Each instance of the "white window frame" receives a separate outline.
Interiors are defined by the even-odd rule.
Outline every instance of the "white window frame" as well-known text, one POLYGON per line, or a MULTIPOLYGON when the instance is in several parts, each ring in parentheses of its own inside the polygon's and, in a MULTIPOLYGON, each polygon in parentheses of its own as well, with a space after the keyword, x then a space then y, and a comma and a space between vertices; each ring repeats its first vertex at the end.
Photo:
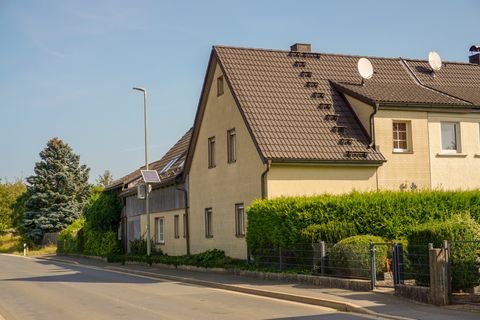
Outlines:
POLYGON ((458 122, 450 121, 440 122, 440 136, 441 152, 445 154, 445 153, 449 153, 453 154, 462 152, 461 151, 461 142, 460 127, 460 123, 458 122), (455 149, 444 149, 444 144, 443 135, 444 127, 448 125, 453 125, 454 127, 455 139, 455 149))
POLYGON ((245 219, 246 221, 244 204, 242 203, 239 203, 235 204, 235 235, 238 237, 244 237, 245 235, 245 219))
POLYGON ((400 120, 394 120, 392 123, 392 144, 393 152, 396 153, 403 153, 412 152, 412 148, 411 127, 411 123, 410 121, 400 120), (396 140, 395 136, 395 133, 401 131, 396 131, 394 127, 395 125, 396 124, 405 124, 405 128, 406 140, 402 140, 398 138, 396 140), (405 141, 407 145, 406 148, 395 148, 395 146, 396 142, 400 142, 401 141, 405 141))
POLYGON ((155 242, 158 244, 164 244, 165 242, 165 221, 164 217, 158 217, 160 218, 155 218, 155 242))

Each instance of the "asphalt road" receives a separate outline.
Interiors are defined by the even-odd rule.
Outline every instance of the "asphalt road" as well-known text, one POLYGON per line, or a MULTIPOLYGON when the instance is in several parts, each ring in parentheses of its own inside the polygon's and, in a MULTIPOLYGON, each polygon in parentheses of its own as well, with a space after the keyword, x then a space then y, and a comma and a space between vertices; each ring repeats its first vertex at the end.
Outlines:
POLYGON ((83 319, 240 319, 330 319, 334 320, 351 319, 365 319, 365 316, 343 313, 331 309, 238 293, 165 280, 110 271, 93 267, 71 265, 49 261, 0 254, 0 320, 7 319, 83 319))

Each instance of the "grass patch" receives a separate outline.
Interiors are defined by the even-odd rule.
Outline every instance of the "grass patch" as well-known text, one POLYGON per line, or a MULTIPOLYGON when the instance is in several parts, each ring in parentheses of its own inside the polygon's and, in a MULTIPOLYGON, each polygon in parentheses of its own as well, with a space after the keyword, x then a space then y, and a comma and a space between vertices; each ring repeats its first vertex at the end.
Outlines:
MULTIPOLYGON (((12 254, 23 255, 23 244, 21 236, 11 233, 6 233, 4 234, 0 234, 0 253, 7 253, 12 254)), ((27 255, 34 255, 55 254, 57 247, 54 245, 49 245, 47 246, 41 246, 30 248, 27 255)))

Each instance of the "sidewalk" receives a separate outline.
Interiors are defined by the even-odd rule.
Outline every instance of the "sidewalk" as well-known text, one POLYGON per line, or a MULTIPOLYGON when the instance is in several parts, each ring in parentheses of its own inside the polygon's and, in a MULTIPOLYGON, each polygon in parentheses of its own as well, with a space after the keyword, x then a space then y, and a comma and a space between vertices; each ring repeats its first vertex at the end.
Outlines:
POLYGON ((452 319, 480 319, 480 313, 454 310, 449 307, 439 307, 418 303, 387 293, 372 291, 362 292, 328 288, 322 288, 310 285, 258 279, 241 276, 217 273, 189 271, 172 269, 166 269, 141 265, 123 265, 115 263, 107 263, 97 260, 60 256, 39 257, 39 258, 58 262, 71 263, 102 268, 107 270, 131 273, 146 276, 182 282, 222 289, 270 297, 333 308, 342 311, 354 312, 389 319, 429 319, 433 320, 452 319))

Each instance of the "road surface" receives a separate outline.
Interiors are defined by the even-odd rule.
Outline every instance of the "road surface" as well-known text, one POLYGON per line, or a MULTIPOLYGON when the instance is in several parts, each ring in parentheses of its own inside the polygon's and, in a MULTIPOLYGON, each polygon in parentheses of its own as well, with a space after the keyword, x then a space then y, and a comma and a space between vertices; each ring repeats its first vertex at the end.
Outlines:
POLYGON ((23 319, 90 319, 230 319, 323 319, 341 320, 346 319, 365 319, 365 316, 343 313, 331 309, 250 295, 147 277, 126 274, 89 266, 72 265, 37 259, 0 254, 0 320, 23 319))

